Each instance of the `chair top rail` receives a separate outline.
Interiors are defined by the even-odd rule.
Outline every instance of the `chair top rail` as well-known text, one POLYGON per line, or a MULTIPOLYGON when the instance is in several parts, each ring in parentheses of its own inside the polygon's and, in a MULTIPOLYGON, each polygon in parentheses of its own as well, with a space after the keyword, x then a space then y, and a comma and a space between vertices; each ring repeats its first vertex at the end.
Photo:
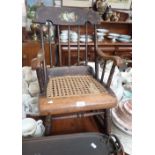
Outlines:
POLYGON ((42 24, 45 24, 47 20, 48 21, 52 22, 55 25, 83 25, 87 22, 90 22, 92 24, 98 24, 100 23, 100 19, 99 14, 91 9, 87 9, 70 7, 63 7, 59 8, 55 7, 50 7, 44 6, 39 8, 38 8, 36 12, 36 20, 35 18, 34 22, 42 24))

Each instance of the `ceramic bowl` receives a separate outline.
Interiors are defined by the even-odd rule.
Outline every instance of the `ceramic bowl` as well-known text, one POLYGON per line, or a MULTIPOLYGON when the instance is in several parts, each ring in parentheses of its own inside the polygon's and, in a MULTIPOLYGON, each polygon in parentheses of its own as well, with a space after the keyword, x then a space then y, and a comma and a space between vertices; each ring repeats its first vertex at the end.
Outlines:
POLYGON ((103 41, 104 39, 104 37, 102 36, 98 36, 97 39, 99 41, 103 41))
POLYGON ((92 39, 88 38, 87 39, 85 38, 80 38, 81 43, 82 42, 87 42, 85 41, 89 42, 92 42, 92 39))
POLYGON ((114 37, 109 35, 107 36, 106 37, 106 38, 111 39, 115 38, 114 37))
POLYGON ((125 88, 123 94, 124 98, 128 98, 131 99, 132 97, 132 92, 128 90, 125 90, 125 88))
POLYGON ((75 38, 77 41, 78 38, 79 37, 75 35, 71 35, 70 38, 74 40, 75 38))
MULTIPOLYGON (((66 34, 68 35, 69 31, 67 30, 62 30, 61 33, 66 34)), ((74 32, 75 31, 70 30, 70 34, 74 32)))
POLYGON ((101 38, 97 39, 97 41, 101 42, 102 41, 105 39, 99 39, 101 38))
POLYGON ((71 42, 77 42, 79 40, 75 39, 71 39, 71 42))
POLYGON ((29 93, 28 88, 28 84, 23 78, 22 83, 22 94, 28 94, 29 93))
POLYGON ((65 43, 68 42, 68 39, 61 39, 61 42, 65 43))
POLYGON ((68 34, 66 33, 61 33, 60 36, 68 36, 68 34))
POLYGON ((35 132, 33 136, 34 137, 40 137, 44 135, 45 129, 44 125, 43 124, 42 120, 39 120, 35 123, 37 123, 37 127, 35 132))
POLYGON ((106 34, 101 32, 97 32, 97 36, 105 36, 106 34))
POLYGON ((75 32, 71 32, 70 35, 76 37, 78 37, 78 34, 75 32))
POLYGON ((38 81, 33 81, 35 82, 31 82, 29 85, 29 88, 28 89, 31 96, 38 96, 40 91, 40 89, 38 81))
POLYGON ((92 38, 92 36, 90 35, 85 36, 87 35, 80 35, 80 38, 84 38, 89 37, 87 38, 92 38))
POLYGON ((31 118, 24 118, 22 121, 22 136, 25 137, 29 136, 33 136, 36 130, 37 126, 37 124, 35 120, 31 118))
POLYGON ((68 39, 68 36, 66 35, 60 35, 60 39, 64 40, 63 39, 65 40, 68 39))
POLYGON ((110 38, 112 42, 116 42, 116 38, 118 38, 116 36, 108 35, 107 37, 109 40, 110 38))
POLYGON ((62 30, 61 33, 67 34, 68 32, 68 30, 62 30))
POLYGON ((97 36, 98 39, 104 39, 104 36, 97 36))

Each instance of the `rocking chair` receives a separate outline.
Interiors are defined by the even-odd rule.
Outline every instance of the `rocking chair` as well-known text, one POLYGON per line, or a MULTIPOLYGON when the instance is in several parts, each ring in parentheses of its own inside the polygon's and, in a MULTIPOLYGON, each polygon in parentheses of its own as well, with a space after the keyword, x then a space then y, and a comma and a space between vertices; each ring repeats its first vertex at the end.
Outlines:
POLYGON ((41 116, 46 116, 45 126, 46 124, 46 135, 49 135, 51 131, 51 123, 52 117, 60 117, 60 118, 68 116, 68 117, 79 116, 94 116, 99 124, 101 125, 104 133, 109 134, 110 132, 110 108, 117 106, 117 100, 115 95, 110 88, 110 86, 114 72, 116 66, 120 67, 123 63, 121 59, 117 56, 109 56, 103 53, 103 52, 97 45, 96 30, 97 26, 100 22, 100 18, 97 13, 90 9, 73 8, 63 7, 59 8, 51 7, 42 7, 37 10, 36 18, 35 22, 40 24, 41 36, 41 45, 42 49, 37 58, 32 61, 32 68, 36 69, 40 87, 39 108, 41 116), (50 34, 49 37, 49 45, 51 56, 51 63, 50 67, 47 67, 45 59, 44 40, 42 25, 48 23, 50 29, 51 24, 52 25, 56 26, 57 36, 55 40, 55 45, 58 46, 59 65, 55 66, 52 63, 52 53, 51 49, 50 34), (95 71, 88 64, 88 46, 94 47, 92 49, 95 53, 95 71), (113 64, 106 84, 103 82, 104 74, 107 60, 112 60, 113 64), (67 48, 68 58, 68 66, 62 66, 62 60, 63 48, 67 48), (77 61, 76 65, 71 65, 72 47, 77 50, 77 61), (105 59, 101 78, 99 79, 98 75, 99 61, 101 59, 105 59), (60 35, 63 29, 67 30, 68 39, 66 43, 62 42, 60 35), (88 25, 92 27, 93 31, 93 42, 88 43, 88 25), (82 48, 86 49, 85 50, 85 60, 83 65, 81 65, 80 60, 80 53, 82 48), (70 35, 73 29, 75 31, 78 37, 76 42, 71 42, 70 35), (80 34, 85 34, 86 41, 83 43, 80 42, 80 34), (81 32, 81 27, 85 28, 85 32, 81 32))

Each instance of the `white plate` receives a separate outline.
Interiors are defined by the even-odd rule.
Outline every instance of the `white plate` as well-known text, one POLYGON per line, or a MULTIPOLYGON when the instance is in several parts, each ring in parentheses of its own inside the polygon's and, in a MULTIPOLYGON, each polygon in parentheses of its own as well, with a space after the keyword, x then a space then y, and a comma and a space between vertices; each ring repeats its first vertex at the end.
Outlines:
POLYGON ((102 32, 106 33, 110 31, 106 29, 97 29, 98 32, 102 32))
POLYGON ((120 38, 116 38, 117 41, 124 42, 133 42, 131 41, 133 40, 124 38, 118 37, 120 38))
POLYGON ((117 117, 113 109, 112 110, 112 120, 113 122, 120 130, 129 135, 132 135, 132 130, 127 128, 127 127, 122 125, 122 122, 124 125, 124 122, 118 118, 117 117))
POLYGON ((107 35, 115 37, 119 37, 121 35, 117 33, 110 33, 107 35))
POLYGON ((129 35, 120 35, 121 39, 122 38, 130 39, 132 37, 129 35))
POLYGON ((60 39, 64 40, 63 39, 65 40, 68 39, 68 36, 60 36, 60 39))
POLYGON ((70 36, 71 39, 75 40, 76 39, 77 41, 78 37, 79 36, 70 36))

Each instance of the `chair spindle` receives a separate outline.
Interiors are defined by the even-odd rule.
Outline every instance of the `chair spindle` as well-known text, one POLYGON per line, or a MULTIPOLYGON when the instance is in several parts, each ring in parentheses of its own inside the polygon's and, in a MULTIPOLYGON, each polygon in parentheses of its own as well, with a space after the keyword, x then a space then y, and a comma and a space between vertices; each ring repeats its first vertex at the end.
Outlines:
POLYGON ((53 65, 52 60, 52 54, 51 41, 51 33, 50 32, 51 24, 52 23, 48 22, 48 40, 49 44, 50 58, 50 67, 54 66, 53 65))
POLYGON ((46 66, 45 53, 44 42, 43 29, 43 25, 41 25, 41 45, 44 58, 43 61, 43 67, 44 73, 45 83, 47 83, 47 73, 46 66))
POLYGON ((70 44, 70 26, 68 26, 68 66, 72 65, 71 64, 71 57, 70 44))
POLYGON ((107 83, 107 87, 109 88, 112 81, 113 76, 115 68, 115 64, 113 63, 112 67, 110 71, 110 72, 107 83))
POLYGON ((87 58, 88 52, 88 34, 87 30, 88 32, 87 27, 87 23, 86 21, 85 28, 85 65, 87 65, 88 61, 88 56, 87 58))
POLYGON ((60 27, 61 26, 57 25, 57 31, 58 29, 57 35, 58 33, 57 37, 58 35, 58 43, 59 45, 58 44, 59 48, 59 65, 62 66, 62 56, 61 47, 60 34, 60 27))
POLYGON ((98 71, 99 73, 98 68, 98 56, 96 50, 97 52, 97 40, 96 29, 97 27, 95 23, 94 28, 94 34, 95 32, 94 37, 94 46, 95 50, 94 48, 95 52, 95 78, 98 79, 98 71))
POLYGON ((77 62, 78 66, 80 62, 80 26, 78 24, 78 48, 77 46, 78 50, 78 59, 77 57, 78 61, 77 59, 78 63, 77 62))
POLYGON ((103 82, 105 71, 107 61, 105 59, 104 63, 102 73, 100 81, 102 84, 103 82))

